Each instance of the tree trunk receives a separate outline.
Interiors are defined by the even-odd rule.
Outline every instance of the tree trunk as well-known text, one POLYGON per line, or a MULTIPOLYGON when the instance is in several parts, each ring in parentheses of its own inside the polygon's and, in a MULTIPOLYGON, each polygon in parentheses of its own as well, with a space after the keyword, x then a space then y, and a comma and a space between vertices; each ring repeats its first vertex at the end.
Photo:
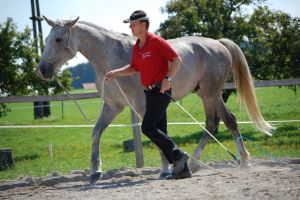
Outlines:
POLYGON ((12 150, 7 148, 8 149, 0 149, 0 170, 4 170, 13 166, 14 164, 12 153, 12 150))

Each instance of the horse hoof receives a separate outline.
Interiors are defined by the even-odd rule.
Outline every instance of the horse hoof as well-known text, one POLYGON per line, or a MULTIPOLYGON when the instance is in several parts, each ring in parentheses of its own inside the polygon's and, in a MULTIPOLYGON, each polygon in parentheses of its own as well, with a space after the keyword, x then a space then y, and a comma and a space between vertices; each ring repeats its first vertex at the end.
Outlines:
POLYGON ((170 172, 162 172, 159 177, 160 180, 166 180, 168 176, 172 175, 171 174, 170 172))
POLYGON ((101 172, 97 172, 94 174, 90 175, 90 184, 93 184, 97 182, 101 177, 101 172))
POLYGON ((198 172, 196 171, 200 171, 201 167, 198 161, 199 160, 194 159, 196 158, 191 157, 188 164, 190 169, 192 172, 193 173, 198 172))
POLYGON ((254 167, 250 164, 249 163, 248 161, 240 161, 240 165, 239 168, 243 170, 246 169, 252 168, 254 167))

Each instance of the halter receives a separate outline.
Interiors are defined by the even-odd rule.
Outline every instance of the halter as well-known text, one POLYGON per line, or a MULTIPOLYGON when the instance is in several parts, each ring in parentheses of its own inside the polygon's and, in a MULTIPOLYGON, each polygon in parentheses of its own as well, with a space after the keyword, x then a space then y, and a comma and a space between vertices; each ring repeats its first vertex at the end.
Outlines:
MULTIPOLYGON (((65 51, 71 55, 73 57, 77 56, 76 55, 76 52, 72 49, 70 45, 71 45, 71 36, 72 32, 71 31, 71 27, 69 27, 69 31, 68 40, 67 46, 64 48, 64 52, 65 51)), ((53 65, 56 61, 63 57, 63 54, 60 54, 59 52, 58 56, 55 57, 50 60, 49 58, 49 60, 45 59, 40 59, 43 61, 49 63, 53 65)))

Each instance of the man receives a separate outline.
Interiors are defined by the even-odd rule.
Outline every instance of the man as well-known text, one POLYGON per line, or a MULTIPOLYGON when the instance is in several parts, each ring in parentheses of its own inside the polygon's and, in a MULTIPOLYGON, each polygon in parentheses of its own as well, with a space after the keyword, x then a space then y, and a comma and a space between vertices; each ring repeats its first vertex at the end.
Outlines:
POLYGON ((138 37, 133 49, 131 64, 125 66, 119 69, 108 72, 105 76, 105 80, 111 80, 118 76, 127 76, 135 74, 139 72, 140 74, 142 84, 145 88, 146 104, 146 109, 142 124, 142 132, 153 142, 158 146, 165 156, 170 164, 173 164, 172 173, 160 178, 175 179, 191 178, 191 172, 188 166, 187 161, 189 157, 187 153, 181 151, 171 138, 168 137, 167 132, 167 124, 166 111, 171 99, 171 80, 176 74, 180 67, 182 61, 176 52, 164 39, 149 32, 148 33, 149 23, 149 19, 144 11, 138 10, 131 14, 129 19, 124 20, 124 23, 130 23, 130 28, 134 37, 138 37))

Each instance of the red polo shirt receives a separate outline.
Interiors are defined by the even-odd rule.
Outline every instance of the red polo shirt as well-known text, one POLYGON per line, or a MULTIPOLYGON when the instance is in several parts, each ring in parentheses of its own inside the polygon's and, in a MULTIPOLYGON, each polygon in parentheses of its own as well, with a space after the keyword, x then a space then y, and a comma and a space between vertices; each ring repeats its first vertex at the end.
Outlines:
POLYGON ((174 57, 178 57, 178 55, 174 49, 167 42, 167 41, 160 37, 148 32, 145 44, 140 50, 139 45, 140 41, 139 38, 133 48, 132 60, 131 61, 131 66, 139 72, 141 77, 141 82, 143 86, 148 86, 152 84, 161 83, 164 78, 167 74, 169 70, 169 63, 174 57))

